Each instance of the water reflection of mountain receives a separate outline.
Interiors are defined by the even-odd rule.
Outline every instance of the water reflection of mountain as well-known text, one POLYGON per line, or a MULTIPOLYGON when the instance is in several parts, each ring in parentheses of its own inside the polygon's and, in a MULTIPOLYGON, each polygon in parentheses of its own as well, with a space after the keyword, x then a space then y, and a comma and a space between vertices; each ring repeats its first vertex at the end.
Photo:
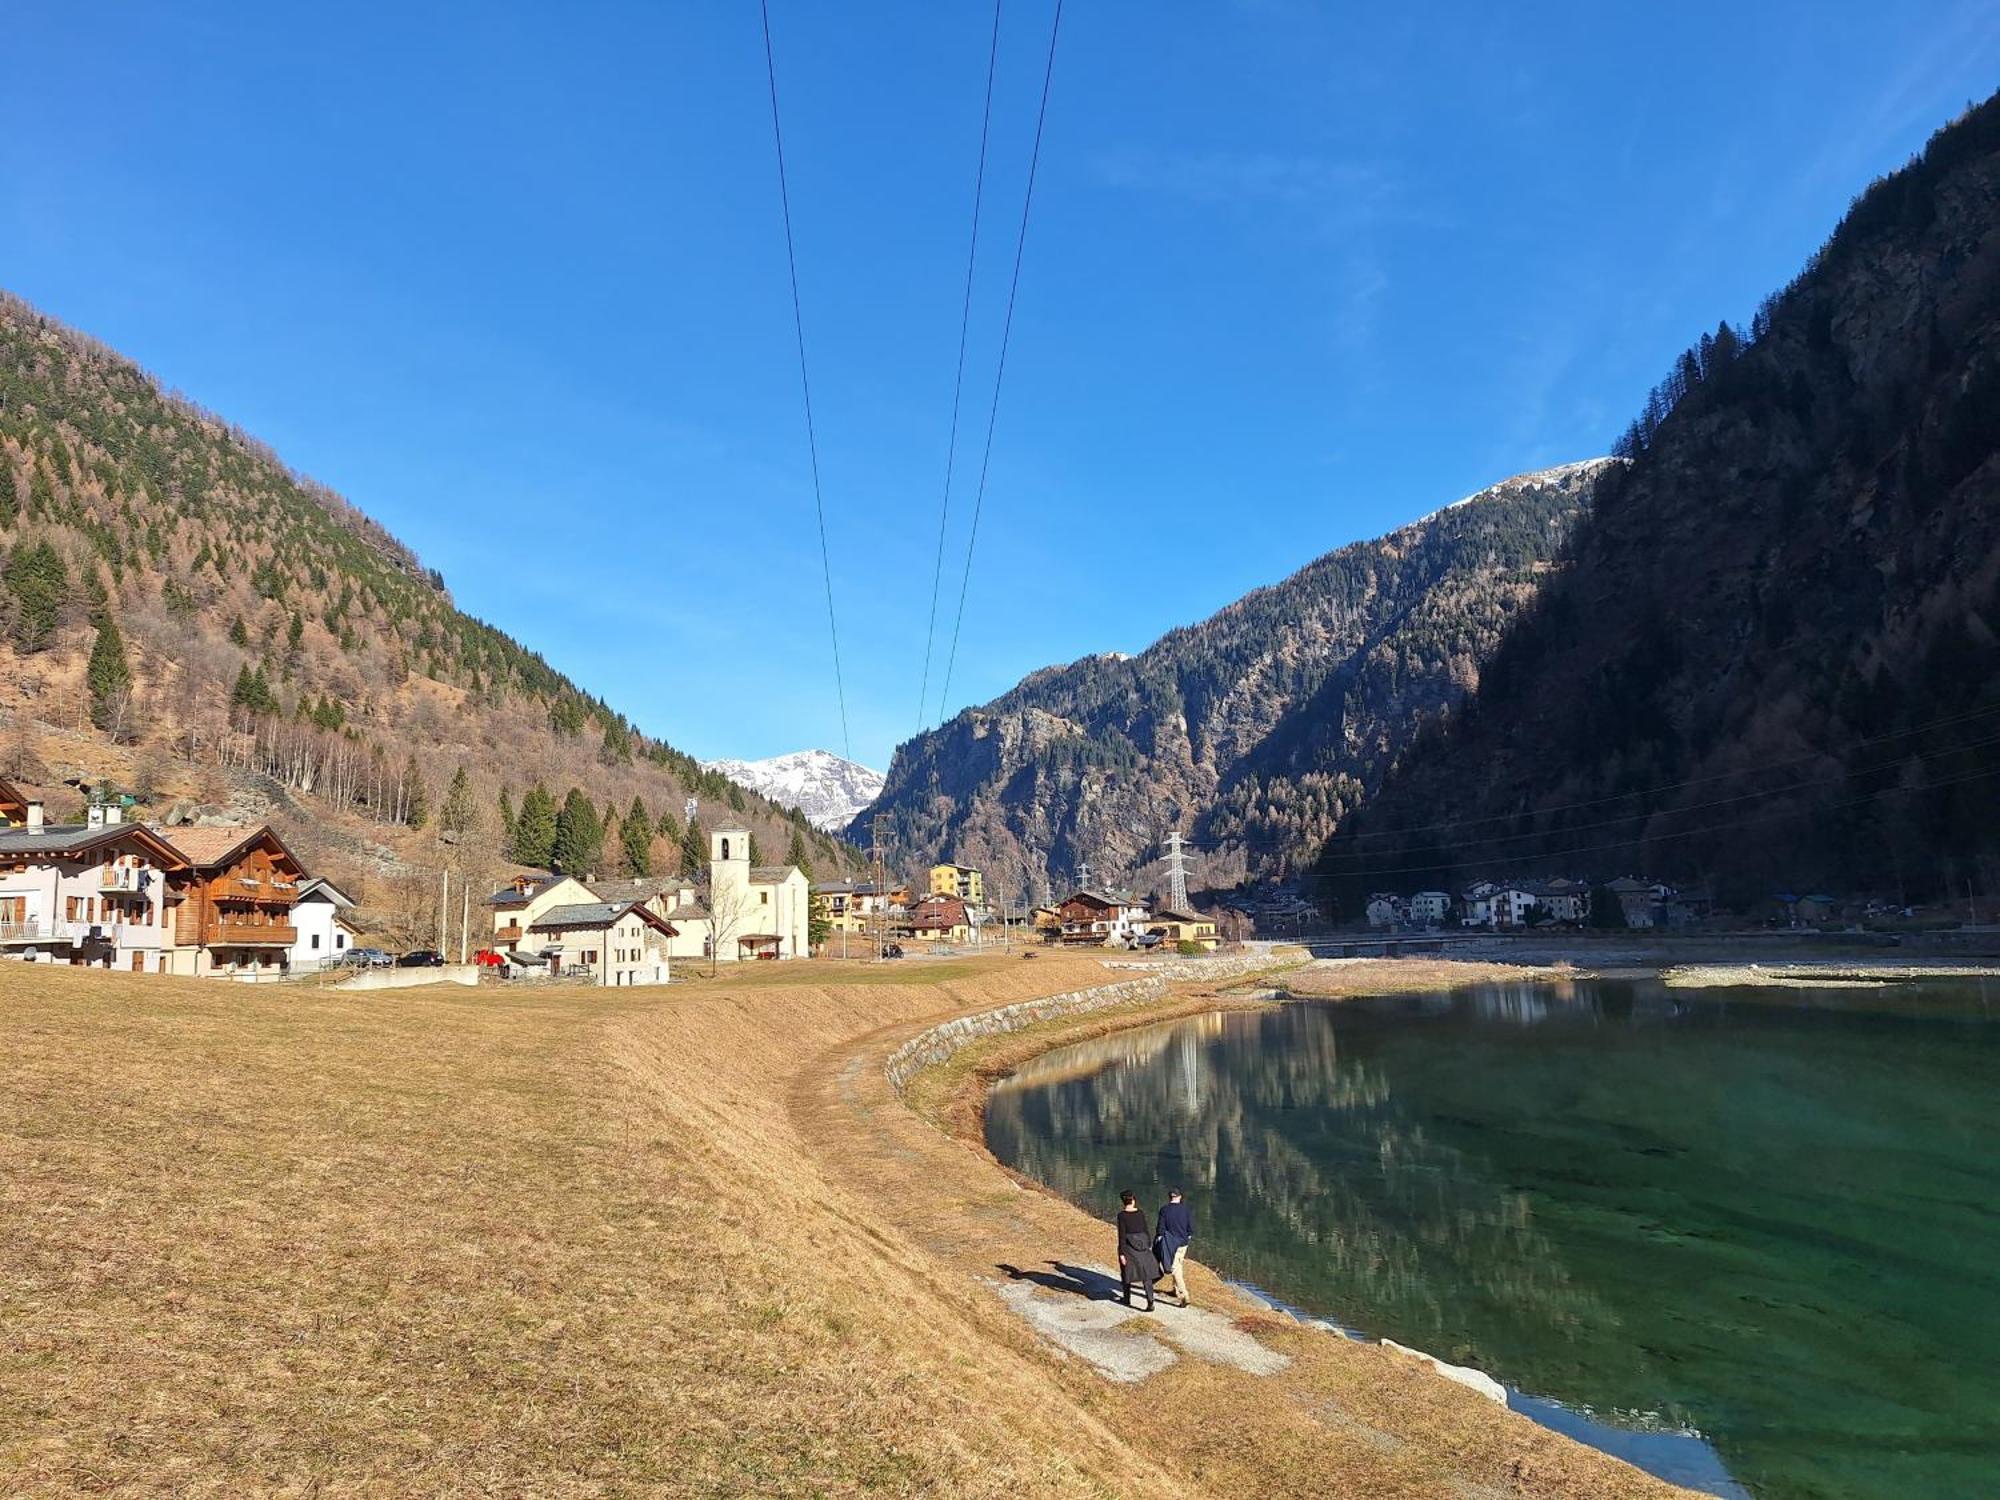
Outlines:
MULTIPOLYGON (((1159 1196, 1172 1181, 1188 1187, 1207 1229, 1203 1249, 1211 1265, 1378 1332, 1424 1343, 1446 1357, 1493 1365, 1500 1327, 1527 1321, 1594 1345, 1591 1359, 1636 1362, 1607 1307, 1573 1283, 1552 1244, 1536 1230, 1528 1198, 1493 1178, 1483 1159, 1439 1140, 1397 1104, 1389 1074, 1351 1047, 1345 1057, 1330 1006, 1298 1003, 1267 1012, 1219 1014, 1084 1043, 1049 1055, 995 1089, 987 1107, 987 1139, 998 1157, 1093 1210, 1108 1212, 1124 1185, 1159 1196)), ((1491 986, 1476 993, 1487 1020, 1531 1025, 1570 1000, 1533 986, 1491 986)))

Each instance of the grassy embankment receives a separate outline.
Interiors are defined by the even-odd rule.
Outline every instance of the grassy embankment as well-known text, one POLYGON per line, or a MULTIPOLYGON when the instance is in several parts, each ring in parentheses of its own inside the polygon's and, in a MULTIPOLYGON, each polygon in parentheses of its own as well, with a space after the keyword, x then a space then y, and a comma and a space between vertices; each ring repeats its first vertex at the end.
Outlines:
POLYGON ((937 1131, 888 1094, 878 1057, 923 1021, 1102 981, 1095 963, 1056 955, 1039 963, 762 966, 665 992, 434 990, 358 994, 8 966, 0 978, 0 1493, 609 1495, 893 1492, 953 1495, 1249 1493, 1644 1495, 1666 1490, 1384 1354, 1267 1321, 1259 1337, 1298 1356, 1291 1371, 1263 1380, 1189 1359, 1138 1387, 1113 1387, 1040 1341, 990 1291, 996 1258, 1103 1254, 1101 1227, 1047 1195, 1020 1191, 985 1154, 937 1131))

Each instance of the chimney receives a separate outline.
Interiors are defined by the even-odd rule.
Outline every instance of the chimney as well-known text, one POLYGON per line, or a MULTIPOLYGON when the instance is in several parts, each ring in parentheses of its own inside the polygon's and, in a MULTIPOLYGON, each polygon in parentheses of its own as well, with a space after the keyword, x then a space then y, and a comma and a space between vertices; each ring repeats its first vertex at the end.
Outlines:
POLYGON ((104 826, 106 819, 106 810, 102 804, 94 802, 89 805, 87 812, 87 826, 92 829, 97 829, 104 826))
POLYGON ((29 799, 26 804, 27 823, 26 828, 29 833, 39 833, 44 829, 45 815, 44 803, 39 799, 29 799))
POLYGON ((123 805, 115 801, 104 805, 103 813, 103 823, 107 826, 122 824, 123 805))

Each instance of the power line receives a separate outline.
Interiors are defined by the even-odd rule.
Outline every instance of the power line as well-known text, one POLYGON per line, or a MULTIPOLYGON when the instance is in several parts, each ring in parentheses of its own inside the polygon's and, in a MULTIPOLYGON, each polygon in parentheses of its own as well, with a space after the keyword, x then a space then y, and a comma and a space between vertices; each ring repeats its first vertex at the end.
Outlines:
POLYGON ((797 267, 771 33, 768 0, 760 0, 764 45, 795 330, 827 608, 845 757, 853 758, 849 735, 820 471, 811 396, 797 267))
POLYGON ((976 495, 950 649, 940 701, 939 716, 942 721, 961 632, 973 558, 986 489, 993 442, 1038 167, 1062 16, 1063 0, 1056 0, 1052 22, 1022 211, 1012 269, 976 495))
MULTIPOLYGON (((1559 851, 1516 855, 1474 863, 1509 865, 1552 862, 1586 854, 1628 849, 1638 843, 1655 843, 1713 833, 1732 832, 1748 824, 1856 807, 1894 796, 1915 796, 2000 775, 2000 767, 1995 767, 1914 787, 1891 787, 1823 807, 1782 809, 1697 828, 1666 832, 1559 851)), ((1304 872, 1298 879, 1338 880, 1359 877, 1371 879, 1400 874, 1433 874, 1458 867, 1455 861, 1444 860, 1430 863, 1378 870, 1368 869, 1334 873, 1304 872)))
MULTIPOLYGON (((1325 842, 1401 838, 1413 834, 1468 827, 1599 806, 1632 798, 1649 797, 1715 781, 1728 780, 1826 759, 1830 755, 1904 739, 1961 724, 2000 712, 1999 701, 1887 734, 1853 739, 1841 747, 1831 747, 1793 757, 1770 761, 1752 769, 1715 772, 1633 790, 1502 813, 1333 835, 1325 842)), ((1258 847, 1291 848, 1297 841, 1277 837, 1204 840, 1190 846, 1213 850, 1258 847)), ((1549 829, 1530 834, 1498 834, 1479 836, 1493 841, 1571 831, 1582 824, 1566 829, 1549 829)), ((1938 756, 1981 747, 1987 741, 1929 752, 1938 756)), ((1768 796, 1796 790, 1798 786, 1773 789, 1768 796)), ((1846 774, 1865 774, 1886 765, 1846 774)), ((1664 809, 1668 814, 1689 809, 1664 809)), ((1640 816, 1636 809, 1625 817, 1640 816)), ((1623 822, 1624 816, 1608 822, 1623 822)))
POLYGON ((927 720, 928 675, 931 664, 959 424, 966 354, 987 155, 1002 0, 995 0, 985 91, 966 271, 965 275, 946 465, 919 702, 917 733, 921 733, 927 720))
MULTIPOLYGON (((1582 832, 1621 825, 1639 817, 1670 817, 1841 784, 1853 778, 1895 769, 1909 759, 1925 760, 1932 757, 1912 754, 1892 761, 1845 771, 1841 776, 1801 782, 1668 808, 1636 809, 1616 817, 1552 828, 1476 836, 1481 843, 1496 843, 1582 832)), ((1964 753, 2000 744, 2000 734, 1934 752, 1939 757, 1964 753)), ((1364 851, 1335 854, 1337 858, 1364 859, 1368 857, 1364 851)))

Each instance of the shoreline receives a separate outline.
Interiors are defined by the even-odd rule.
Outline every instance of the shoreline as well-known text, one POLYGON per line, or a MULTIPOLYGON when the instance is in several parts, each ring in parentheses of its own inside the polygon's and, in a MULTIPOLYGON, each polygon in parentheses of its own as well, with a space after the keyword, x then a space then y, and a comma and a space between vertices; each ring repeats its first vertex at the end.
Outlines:
MULTIPOLYGON (((965 1040, 934 1063, 913 1069, 884 1068, 893 1092, 913 1114, 1006 1175, 1016 1187, 1078 1214, 1085 1210, 1042 1182, 1001 1162, 985 1144, 986 1105, 995 1087, 1062 1049, 1202 1016, 1302 1001, 1335 1001, 1503 982, 1558 986, 1599 976, 1566 963, 1519 964, 1445 959, 1326 959, 1287 964, 1274 956, 1274 963, 1241 975, 1211 993, 1175 994, 1170 982, 1157 999, 1120 1003, 1048 1017, 1018 1028, 979 1033, 958 1021, 965 1040)), ((1728 1500, 1749 1500, 1749 1494, 1702 1435, 1617 1426, 1587 1411, 1507 1385, 1482 1371, 1452 1364, 1387 1338, 1372 1337, 1334 1318, 1294 1308, 1253 1285, 1205 1267, 1224 1286, 1258 1310, 1316 1334, 1337 1334, 1344 1343, 1382 1351, 1526 1419, 1544 1431, 1644 1473, 1661 1483, 1728 1500)), ((890 1055, 900 1061, 923 1037, 920 1033, 890 1055)))

